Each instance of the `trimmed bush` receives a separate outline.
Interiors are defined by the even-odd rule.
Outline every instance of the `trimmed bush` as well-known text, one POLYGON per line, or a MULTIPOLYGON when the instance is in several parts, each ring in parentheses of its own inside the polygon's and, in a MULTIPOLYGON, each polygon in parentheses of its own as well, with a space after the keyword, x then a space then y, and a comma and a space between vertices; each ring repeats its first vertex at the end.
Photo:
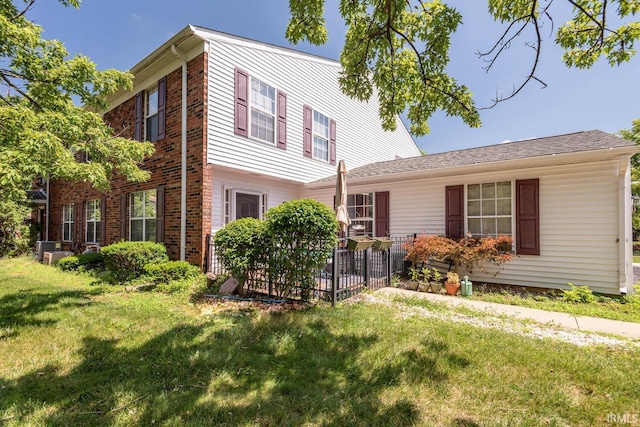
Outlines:
POLYGON ((592 290, 587 286, 577 286, 569 283, 571 290, 562 290, 562 296, 563 300, 570 303, 583 304, 587 304, 595 302, 597 298, 592 292, 592 290))
POLYGON ((101 249, 101 253, 104 257, 105 265, 112 273, 113 278, 119 282, 126 282, 141 276, 145 273, 144 267, 148 264, 160 264, 169 260, 166 252, 166 248, 161 243, 135 241, 137 242, 122 241, 105 247, 101 249))
POLYGON ((216 254, 222 262, 225 268, 238 282, 242 290, 252 271, 256 271, 259 264, 261 264, 265 255, 268 251, 265 247, 265 222, 261 220, 253 218, 244 218, 230 222, 215 234, 214 241, 216 254))
POLYGON ((146 273, 152 280, 156 284, 167 284, 172 281, 192 278, 202 273, 198 267, 192 265, 185 261, 169 261, 169 262, 158 264, 148 264, 143 267, 146 273))
POLYGON ((299 287, 301 291, 301 296, 304 301, 310 296, 310 291, 315 284, 314 277, 319 267, 326 263, 328 256, 332 253, 337 241, 338 224, 335 212, 323 203, 309 199, 302 199, 286 202, 267 211, 267 233, 272 245, 270 274, 273 280, 278 296, 283 297, 288 297, 294 287, 299 287))
POLYGON ((63 258, 58 261, 57 266, 64 271, 78 271, 97 270, 101 270, 105 268, 104 256, 100 253, 90 253, 86 254, 76 255, 63 258))

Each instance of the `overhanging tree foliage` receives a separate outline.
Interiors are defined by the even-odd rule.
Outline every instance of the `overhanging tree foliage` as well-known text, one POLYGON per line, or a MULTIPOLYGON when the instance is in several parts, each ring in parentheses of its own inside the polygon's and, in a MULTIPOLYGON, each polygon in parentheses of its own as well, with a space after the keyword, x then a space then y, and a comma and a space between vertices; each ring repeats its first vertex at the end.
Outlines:
MULTIPOLYGON (((368 100, 375 90, 380 100, 380 115, 385 129, 394 129, 396 125, 395 115, 406 111, 411 124, 411 132, 417 136, 429 133, 428 120, 438 108, 450 115, 459 117, 470 126, 480 126, 479 114, 470 90, 448 74, 450 38, 462 21, 462 16, 454 7, 440 0, 340 0, 340 12, 347 26, 345 43, 340 59, 343 67, 339 85, 345 94, 359 100, 368 100)), ((532 65, 520 84, 510 94, 492 99, 492 105, 513 97, 531 81, 544 82, 536 73, 542 47, 543 34, 551 34, 548 28, 554 28, 554 21, 564 22, 555 33, 555 42, 565 50, 563 61, 568 67, 589 68, 602 57, 613 66, 629 60, 635 55, 634 43, 640 36, 640 24, 631 18, 640 11, 640 0, 488 0, 488 11, 495 20, 505 25, 504 33, 489 50, 479 53, 490 69, 512 43, 519 37, 526 38, 525 44, 532 48, 532 65), (568 2, 572 7, 572 16, 556 16, 560 7, 568 2)), ((315 44, 324 44, 327 40, 324 16, 324 0, 290 0, 291 19, 285 36, 294 44, 305 40, 315 44)))
MULTIPOLYGON (((640 197, 640 154, 635 154, 631 159, 631 176, 632 184, 631 189, 633 196, 640 197)), ((637 119, 632 122, 632 128, 619 131, 621 137, 640 145, 640 119, 637 119)), ((632 225, 634 230, 640 230, 640 208, 636 207, 634 210, 632 217, 632 225)))
MULTIPOLYGON (((19 200, 37 177, 88 182, 100 190, 108 190, 110 178, 117 173, 132 181, 148 180, 149 173, 138 168, 142 161, 153 152, 152 144, 136 142, 116 136, 95 111, 102 111, 108 107, 107 97, 120 88, 132 89, 132 78, 130 74, 114 70, 99 71, 87 57, 79 55, 71 58, 61 42, 41 39, 41 28, 28 20, 26 16, 34 1, 27 2, 0 0, 0 198, 19 200), (75 105, 74 100, 81 103, 83 107, 75 105)), ((63 6, 79 7, 80 0, 58 0, 63 6)))

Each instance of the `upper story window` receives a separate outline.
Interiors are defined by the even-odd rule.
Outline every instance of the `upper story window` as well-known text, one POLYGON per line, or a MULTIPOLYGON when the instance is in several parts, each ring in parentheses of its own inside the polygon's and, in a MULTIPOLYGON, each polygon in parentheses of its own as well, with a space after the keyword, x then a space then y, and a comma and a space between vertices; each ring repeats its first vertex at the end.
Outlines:
POLYGON ((336 122, 323 114, 306 105, 303 108, 304 137, 303 142, 303 156, 315 159, 335 165, 336 163, 336 122))
POLYGON ((512 194, 510 181, 478 184, 471 184, 467 186, 467 221, 468 231, 475 237, 485 236, 512 235, 512 194))
POLYGON ((156 141, 158 138, 158 86, 146 91, 145 114, 145 139, 152 142, 156 141))
POLYGON ((130 240, 135 241, 156 241, 156 226, 157 204, 157 196, 156 189, 152 189, 130 194, 130 240))
POLYGON ((313 158, 328 162, 329 160, 329 118, 315 111, 314 110, 313 133, 313 158))
POLYGON ((62 220, 63 226, 63 241, 73 241, 74 237, 74 204, 64 204, 63 207, 63 216, 62 220))
POLYGON ((145 140, 154 142, 165 138, 166 96, 166 89, 167 79, 164 77, 157 81, 157 85, 149 89, 141 91, 136 95, 135 102, 135 120, 134 139, 140 141, 145 140))
POLYGON ((256 138, 269 143, 274 143, 275 137, 276 92, 275 88, 255 78, 251 78, 251 133, 251 137, 256 138))
POLYGON ((234 134, 245 137, 249 137, 275 145, 279 149, 287 150, 287 95, 283 92, 256 78, 250 77, 248 73, 236 67, 235 71, 234 92, 235 99, 234 112, 234 134))
POLYGON ((87 200, 86 207, 86 232, 85 241, 88 243, 97 243, 101 241, 102 218, 101 205, 101 199, 87 200))

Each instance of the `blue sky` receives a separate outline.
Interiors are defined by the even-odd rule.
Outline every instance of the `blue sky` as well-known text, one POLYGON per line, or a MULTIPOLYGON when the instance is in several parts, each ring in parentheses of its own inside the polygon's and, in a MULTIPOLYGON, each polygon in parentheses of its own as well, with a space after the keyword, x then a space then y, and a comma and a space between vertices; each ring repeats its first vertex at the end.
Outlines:
MULTIPOLYGON (((338 10, 339 0, 326 0, 326 15, 330 41, 326 45, 317 47, 306 44, 291 47, 284 37, 288 18, 288 0, 154 0, 84 0, 78 10, 64 7, 52 0, 38 0, 27 16, 44 28, 44 38, 62 40, 71 54, 80 53, 90 57, 100 69, 112 68, 127 70, 188 24, 197 25, 312 53, 338 60, 343 41, 344 29, 338 10)), ((562 51, 553 44, 553 37, 547 38, 551 31, 549 24, 545 29, 542 60, 538 75, 548 86, 542 90, 538 83, 532 83, 515 98, 488 110, 481 111, 482 127, 471 129, 459 119, 438 113, 430 120, 431 134, 415 139, 421 149, 431 153, 499 143, 504 141, 546 136, 593 129, 614 133, 624 128, 630 128, 632 120, 640 117, 640 58, 635 58, 629 63, 613 68, 603 62, 586 71, 565 68, 561 61, 562 51)), ((474 54, 478 51, 488 50, 504 28, 489 17, 484 0, 449 1, 463 14, 463 24, 452 40, 450 73, 472 90, 477 106, 487 106, 497 92, 507 93, 525 77, 532 60, 530 49, 524 46, 524 39, 516 41, 497 65, 488 74, 483 68, 484 63, 474 54)), ((560 7, 555 24, 556 28, 569 16, 562 2, 556 2, 560 7)))

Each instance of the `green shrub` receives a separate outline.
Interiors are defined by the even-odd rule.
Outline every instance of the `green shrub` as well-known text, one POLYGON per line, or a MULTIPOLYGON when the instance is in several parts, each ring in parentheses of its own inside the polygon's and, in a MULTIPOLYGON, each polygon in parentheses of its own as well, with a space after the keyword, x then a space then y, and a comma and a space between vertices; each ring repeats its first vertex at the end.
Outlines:
POLYGON ((148 264, 158 264, 168 261, 166 249, 161 243, 135 241, 137 242, 122 241, 102 248, 101 252, 104 257, 105 265, 112 273, 113 278, 119 282, 126 282, 145 274, 144 266, 148 264))
POLYGON ((592 303, 596 301, 597 297, 593 294, 591 289, 587 286, 576 286, 570 283, 571 290, 562 290, 562 297, 565 302, 576 303, 592 303))
POLYGON ((250 275, 258 269, 258 265, 262 264, 264 259, 265 254, 269 252, 266 247, 265 232, 265 222, 254 218, 243 218, 231 222, 215 234, 214 239, 215 251, 227 271, 238 281, 241 290, 244 288, 246 282, 250 275))
POLYGON ((100 270, 104 269, 105 267, 104 257, 102 253, 87 253, 89 254, 84 254, 66 257, 59 260, 57 266, 64 271, 77 271, 100 270))
POLYGON ((167 284, 170 282, 177 280, 193 278, 201 273, 200 269, 197 267, 192 265, 185 261, 169 261, 169 262, 157 264, 148 264, 143 267, 146 273, 155 284, 167 284))
POLYGON ((278 296, 283 297, 288 297, 295 286, 301 289, 301 296, 303 300, 308 299, 310 292, 314 285, 314 278, 318 268, 325 263, 336 245, 338 227, 335 212, 323 203, 309 199, 288 201, 266 212, 267 234, 273 248, 270 261, 270 274, 278 296))

